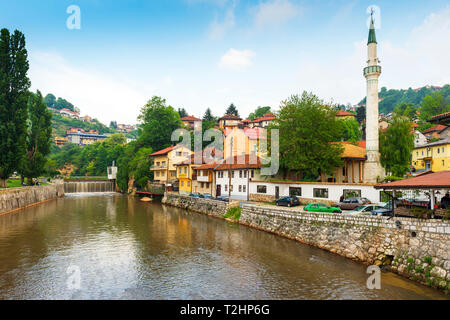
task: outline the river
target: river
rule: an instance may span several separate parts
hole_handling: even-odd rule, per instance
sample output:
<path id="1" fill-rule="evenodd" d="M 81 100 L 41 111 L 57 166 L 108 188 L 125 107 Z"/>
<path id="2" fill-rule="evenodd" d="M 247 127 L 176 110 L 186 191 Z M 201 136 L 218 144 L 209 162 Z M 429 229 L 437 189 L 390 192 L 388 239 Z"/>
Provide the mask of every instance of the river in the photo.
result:
<path id="1" fill-rule="evenodd" d="M 442 292 L 416 283 L 389 272 L 383 272 L 381 278 L 381 290 L 370 290 L 366 288 L 366 266 L 330 253 L 274 235 L 203 215 L 159 204 L 144 203 L 132 198 L 116 194 L 92 194 L 69 194 L 63 198 L 0 217 L 0 299 L 449 299 Z"/>

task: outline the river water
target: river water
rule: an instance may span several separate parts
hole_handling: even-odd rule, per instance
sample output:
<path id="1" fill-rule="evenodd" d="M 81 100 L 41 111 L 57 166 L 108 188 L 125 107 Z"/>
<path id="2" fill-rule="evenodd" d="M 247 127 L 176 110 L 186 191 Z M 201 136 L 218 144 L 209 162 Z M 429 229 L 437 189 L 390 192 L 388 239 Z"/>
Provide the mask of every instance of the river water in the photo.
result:
<path id="1" fill-rule="evenodd" d="M 420 285 L 389 272 L 382 272 L 381 290 L 370 290 L 366 288 L 367 275 L 365 266 L 333 254 L 274 235 L 196 213 L 162 205 L 145 203 L 117 194 L 75 194 L 9 215 L 0 216 L 0 299 L 449 299 L 444 294 L 434 289 Z"/>

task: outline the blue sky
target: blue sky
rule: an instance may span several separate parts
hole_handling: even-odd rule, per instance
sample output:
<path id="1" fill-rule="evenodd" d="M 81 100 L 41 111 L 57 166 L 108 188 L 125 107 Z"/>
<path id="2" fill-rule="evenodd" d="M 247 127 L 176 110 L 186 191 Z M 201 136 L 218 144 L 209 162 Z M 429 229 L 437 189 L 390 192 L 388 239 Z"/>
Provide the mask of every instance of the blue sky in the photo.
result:
<path id="1" fill-rule="evenodd" d="M 427 84 L 442 85 L 450 82 L 450 40 L 450 6 L 448 1 L 435 0 L 423 1 L 327 1 L 273 0 L 255 1 L 233 0 L 180 0 L 176 1 L 134 0 L 125 1 L 111 0 L 46 0 L 0 0 L 0 27 L 22 30 L 26 36 L 30 59 L 30 76 L 34 89 L 66 98 L 80 108 L 83 115 L 88 114 L 106 123 L 112 120 L 134 124 L 141 107 L 154 95 L 162 96 L 174 107 L 185 107 L 189 113 L 200 117 L 209 106 L 215 115 L 222 115 L 226 107 L 233 102 L 244 117 L 260 105 L 269 105 L 277 109 L 281 100 L 307 89 L 329 102 L 356 104 L 365 94 L 365 81 L 362 75 L 366 54 L 368 7 L 373 4 L 380 8 L 381 24 L 377 32 L 379 55 L 383 69 L 379 85 L 391 88 L 419 87 Z M 69 14 L 65 12 L 69 5 L 78 5 L 81 11 L 81 30 L 70 30 L 65 26 Z"/>

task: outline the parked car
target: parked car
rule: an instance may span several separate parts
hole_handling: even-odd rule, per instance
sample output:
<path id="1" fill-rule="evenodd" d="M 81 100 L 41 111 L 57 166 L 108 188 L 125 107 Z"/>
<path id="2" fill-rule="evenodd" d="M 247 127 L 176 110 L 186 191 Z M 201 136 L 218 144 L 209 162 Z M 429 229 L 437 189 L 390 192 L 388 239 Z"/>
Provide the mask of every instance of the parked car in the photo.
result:
<path id="1" fill-rule="evenodd" d="M 229 200 L 228 196 L 219 196 L 214 199 L 215 200 L 227 202 L 229 202 Z"/>
<path id="2" fill-rule="evenodd" d="M 378 209 L 376 209 L 372 211 L 372 215 L 379 216 L 388 216 L 392 215 L 392 201 L 389 201 L 385 206 Z"/>
<path id="3" fill-rule="evenodd" d="M 296 206 L 300 205 L 300 202 L 297 197 L 287 196 L 283 197 L 282 197 L 277 200 L 276 201 L 276 205 L 279 206 L 287 206 L 289 207 Z"/>
<path id="4" fill-rule="evenodd" d="M 209 199 L 213 199 L 212 195 L 210 194 L 203 194 L 199 196 L 202 198 Z"/>
<path id="5" fill-rule="evenodd" d="M 348 198 L 334 206 L 343 210 L 353 210 L 358 207 L 362 205 L 368 204 L 372 204 L 371 203 L 367 198 Z"/>
<path id="6" fill-rule="evenodd" d="M 332 207 L 323 203 L 311 203 L 307 205 L 306 205 L 304 209 L 304 211 L 313 212 L 321 212 L 338 213 L 342 213 L 342 211 L 341 209 L 336 207 Z"/>
<path id="7" fill-rule="evenodd" d="M 356 208 L 354 210 L 345 212 L 345 214 L 357 214 L 368 215 L 372 215 L 372 211 L 375 210 L 377 210 L 383 208 L 383 206 L 381 205 L 376 205 L 371 204 L 367 205 L 363 205 Z"/>
<path id="8" fill-rule="evenodd" d="M 199 198 L 201 197 L 201 194 L 196 192 L 194 193 L 190 193 L 189 197 L 190 195 L 190 197 Z"/>

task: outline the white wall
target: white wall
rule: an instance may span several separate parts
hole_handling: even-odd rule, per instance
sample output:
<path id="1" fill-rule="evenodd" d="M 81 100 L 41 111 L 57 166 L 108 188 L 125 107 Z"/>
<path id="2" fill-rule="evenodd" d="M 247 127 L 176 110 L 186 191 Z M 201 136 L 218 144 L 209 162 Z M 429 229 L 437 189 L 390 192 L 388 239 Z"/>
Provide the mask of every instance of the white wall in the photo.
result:
<path id="1" fill-rule="evenodd" d="M 279 186 L 280 192 L 280 197 L 289 196 L 289 187 L 297 187 L 302 189 L 302 197 L 305 198 L 321 200 L 326 200 L 339 202 L 340 197 L 343 193 L 343 190 L 361 190 L 361 197 L 367 198 L 374 203 L 380 202 L 380 191 L 375 189 L 373 186 L 363 185 L 339 184 L 326 184 L 294 183 L 290 184 L 284 183 L 260 182 L 250 182 L 250 194 L 257 194 L 257 185 L 264 185 L 267 187 L 267 191 L 266 195 L 275 195 L 275 186 Z M 313 196 L 313 190 L 314 188 L 328 189 L 328 198 L 317 198 Z"/>
<path id="2" fill-rule="evenodd" d="M 230 198 L 236 200 L 247 200 L 249 188 L 248 184 L 248 176 L 249 172 L 247 172 L 247 177 L 244 179 L 244 173 L 245 169 L 242 169 L 242 178 L 239 177 L 239 170 L 234 170 L 234 178 L 231 178 L 231 185 L 233 185 L 233 189 L 230 195 Z M 225 171 L 215 171 L 216 179 L 216 186 L 221 184 L 221 196 L 228 196 L 229 192 L 229 176 L 228 178 L 229 171 L 225 170 Z M 219 172 L 223 172 L 223 178 L 219 178 Z M 239 191 L 239 185 L 243 186 L 240 193 Z M 225 191 L 225 185 L 227 185 L 227 191 Z M 245 192 L 244 190 L 245 185 Z"/>

